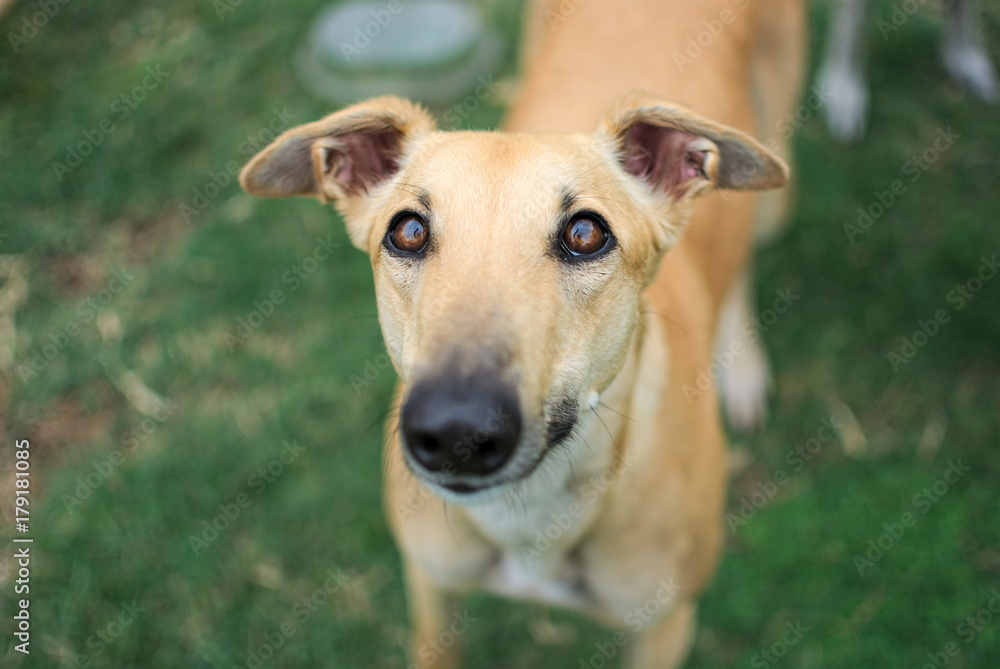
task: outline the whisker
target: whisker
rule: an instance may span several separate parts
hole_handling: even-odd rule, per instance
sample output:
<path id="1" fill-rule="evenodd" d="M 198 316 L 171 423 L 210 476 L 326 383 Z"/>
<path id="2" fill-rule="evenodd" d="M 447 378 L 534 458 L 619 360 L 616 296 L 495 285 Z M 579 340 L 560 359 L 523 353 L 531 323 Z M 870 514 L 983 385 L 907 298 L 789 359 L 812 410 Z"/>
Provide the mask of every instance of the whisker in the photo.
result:
<path id="1" fill-rule="evenodd" d="M 564 451 L 564 455 L 566 463 L 570 471 L 570 476 L 572 481 L 577 481 L 576 477 L 572 459 L 568 451 Z"/>
<path id="2" fill-rule="evenodd" d="M 683 327 L 676 321 L 666 316 L 655 311 L 649 310 L 641 311 L 640 310 L 640 314 L 650 314 L 658 317 L 663 319 L 667 322 L 676 327 L 686 334 L 687 334 L 687 330 Z"/>
<path id="3" fill-rule="evenodd" d="M 456 533 L 452 522 L 450 505 L 442 498 L 438 497 L 442 505 L 443 513 L 446 523 L 453 537 L 457 541 L 461 541 Z"/>
<path id="4" fill-rule="evenodd" d="M 370 430 L 386 418 L 395 413 L 398 415 L 398 409 L 394 408 L 390 408 L 389 410 L 376 417 L 365 429 L 360 436 L 356 444 L 359 447 L 364 439 L 368 434 Z"/>
<path id="5" fill-rule="evenodd" d="M 616 440 L 614 436 L 611 432 L 606 423 L 600 415 L 595 406 L 594 413 L 600 421 L 604 427 L 610 438 L 615 448 L 616 454 L 621 452 L 619 448 Z"/>
<path id="6" fill-rule="evenodd" d="M 583 172 L 571 181 L 570 186 L 574 185 L 578 181 L 584 176 L 594 170 L 598 168 L 611 162 L 617 161 L 619 157 L 615 157 L 599 163 L 591 168 Z"/>
<path id="7" fill-rule="evenodd" d="M 602 401 L 599 400 L 598 403 L 602 406 L 615 413 L 625 419 L 631 422 L 636 422 L 628 416 L 614 409 Z"/>
<path id="8" fill-rule="evenodd" d="M 591 188 L 598 188 L 606 185 L 611 184 L 619 183 L 619 179 L 613 176 L 601 182 L 591 185 Z M 582 197 L 591 197 L 586 195 L 582 195 Z"/>
<path id="9" fill-rule="evenodd" d="M 515 481 L 510 490 L 513 498 L 508 497 L 508 506 L 514 514 L 516 522 L 523 522 L 522 528 L 526 531 L 528 528 L 528 520 L 526 506 L 523 491 L 523 481 Z M 517 506 L 520 506 L 521 511 L 520 516 L 517 512 Z"/>
<path id="10" fill-rule="evenodd" d="M 382 460 L 382 479 L 383 489 L 388 483 L 388 478 L 390 467 L 390 455 L 387 450 Z M 396 427 L 392 432 L 394 438 L 398 430 L 398 422 Z"/>
<path id="11" fill-rule="evenodd" d="M 618 204 L 637 214 L 640 211 L 631 203 L 614 198 L 600 196 L 586 195 L 579 198 L 582 200 L 592 199 L 593 200 L 599 200 L 611 202 Z"/>
<path id="12" fill-rule="evenodd" d="M 420 196 L 420 192 L 418 187 L 411 184 L 397 183 L 392 186 L 397 189 L 408 193 L 414 196 L 415 198 Z M 409 186 L 409 188 L 405 188 L 404 186 Z M 410 188 L 415 189 L 410 191 Z"/>

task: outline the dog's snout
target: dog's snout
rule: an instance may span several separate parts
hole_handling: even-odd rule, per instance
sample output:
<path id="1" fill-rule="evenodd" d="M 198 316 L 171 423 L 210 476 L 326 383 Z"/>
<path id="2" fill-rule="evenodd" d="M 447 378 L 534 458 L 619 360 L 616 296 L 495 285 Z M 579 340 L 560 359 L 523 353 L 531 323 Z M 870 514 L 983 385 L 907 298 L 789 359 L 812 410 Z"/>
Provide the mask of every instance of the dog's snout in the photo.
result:
<path id="1" fill-rule="evenodd" d="M 433 381 L 417 384 L 411 390 L 402 410 L 401 423 L 405 446 L 418 465 L 434 474 L 484 476 L 497 472 L 512 456 L 520 439 L 521 419 L 517 398 L 513 391 L 505 385 L 480 381 L 460 382 Z"/>

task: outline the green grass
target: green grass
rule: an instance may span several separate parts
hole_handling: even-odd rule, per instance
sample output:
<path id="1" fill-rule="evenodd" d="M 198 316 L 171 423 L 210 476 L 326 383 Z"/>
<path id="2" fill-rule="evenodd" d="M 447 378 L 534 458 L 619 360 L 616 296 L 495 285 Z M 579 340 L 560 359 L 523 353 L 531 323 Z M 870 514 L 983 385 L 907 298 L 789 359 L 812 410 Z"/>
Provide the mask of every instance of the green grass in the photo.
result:
<path id="1" fill-rule="evenodd" d="M 268 124 L 277 106 L 302 124 L 330 110 L 297 85 L 289 63 L 311 17 L 325 2 L 241 3 L 220 20 L 210 2 L 69 2 L 16 54 L 7 42 L 0 51 L 0 296 L 0 322 L 15 326 L 15 339 L 0 339 L 0 352 L 13 352 L 0 383 L 5 455 L 16 437 L 32 439 L 32 656 L 11 652 L 11 517 L 4 524 L 1 664 L 5 666 L 179 667 L 231 669 L 288 621 L 296 629 L 266 667 L 404 667 L 405 609 L 399 562 L 380 509 L 380 428 L 395 378 L 369 366 L 370 385 L 352 384 L 382 352 L 368 259 L 351 247 L 337 215 L 311 201 L 264 202 L 249 198 L 231 181 L 187 224 L 181 212 L 230 161 L 245 162 L 240 144 Z M 778 664 L 791 667 L 921 667 L 953 641 L 962 652 L 953 667 L 997 667 L 1000 648 L 1000 615 L 970 639 L 961 621 L 980 612 L 1000 583 L 1000 279 L 990 281 L 959 311 L 947 296 L 1000 247 L 1000 113 L 961 94 L 944 76 L 935 51 L 940 25 L 933 9 L 925 9 L 886 42 L 870 27 L 873 110 L 866 140 L 851 148 L 834 144 L 816 117 L 804 121 L 796 140 L 800 201 L 788 233 L 760 255 L 757 291 L 762 303 L 787 288 L 802 296 L 765 334 L 776 372 L 776 398 L 767 430 L 735 442 L 752 462 L 732 483 L 731 511 L 780 469 L 792 473 L 786 454 L 815 435 L 828 415 L 845 427 L 745 524 L 732 532 L 717 578 L 703 599 L 692 668 L 764 666 L 754 656 L 777 641 L 789 620 L 810 628 Z M 468 667 L 580 666 L 612 632 L 555 611 L 559 642 L 534 642 L 541 612 L 477 595 L 467 603 L 477 622 L 463 639 Z M 850 242 L 842 227 L 900 178 L 908 189 L 864 235 Z M 82 163 L 59 180 L 51 165 L 107 117 L 115 127 Z M 903 164 L 949 126 L 960 138 L 916 181 L 910 183 Z M 887 358 L 941 308 L 951 319 L 896 373 Z M 284 300 L 246 342 L 229 351 L 226 335 L 276 289 Z M 860 575 L 854 558 L 909 511 L 916 522 Z M 158 65 L 167 75 L 124 119 L 115 101 Z M 928 509 L 915 498 L 959 459 L 971 469 Z M 221 507 L 240 514 L 197 555 L 191 544 Z M 511 42 L 516 38 L 518 6 L 489 0 L 487 13 Z M 298 284 L 288 278 L 328 235 L 338 246 Z M 146 417 L 136 382 L 177 406 L 162 420 Z M 55 338 L 64 349 L 26 380 L 16 370 Z M 301 606 L 333 572 L 347 579 L 315 612 Z M 269 481 L 254 474 L 274 462 L 286 441 L 305 449 Z M 22 1 L 0 23 L 3 35 L 17 31 L 37 7 Z M 133 277 L 106 307 L 92 303 L 121 268 Z M 466 121 L 469 127 L 492 127 L 503 113 L 499 98 Z M 1000 9 L 985 7 L 987 36 L 1000 63 Z M 815 43 L 820 45 L 829 7 L 813 6 Z M 87 477 L 99 484 L 77 503 L 73 498 Z M 875 11 L 888 18 L 893 5 L 882 0 Z"/>

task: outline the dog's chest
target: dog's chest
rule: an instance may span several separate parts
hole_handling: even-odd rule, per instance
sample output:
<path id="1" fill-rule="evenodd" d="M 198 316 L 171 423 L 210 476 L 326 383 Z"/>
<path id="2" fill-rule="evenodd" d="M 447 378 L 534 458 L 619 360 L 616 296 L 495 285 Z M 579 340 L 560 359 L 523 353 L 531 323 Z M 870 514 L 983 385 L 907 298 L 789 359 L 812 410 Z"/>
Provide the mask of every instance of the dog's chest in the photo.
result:
<path id="1" fill-rule="evenodd" d="M 471 515 L 478 528 L 496 548 L 495 558 L 484 575 L 482 587 L 504 596 L 584 609 L 594 606 L 586 585 L 586 575 L 578 553 L 579 544 L 596 517 L 599 506 L 595 498 L 585 497 L 579 489 L 565 490 L 553 493 L 541 504 L 537 499 L 525 504 L 486 506 L 473 510 Z"/>

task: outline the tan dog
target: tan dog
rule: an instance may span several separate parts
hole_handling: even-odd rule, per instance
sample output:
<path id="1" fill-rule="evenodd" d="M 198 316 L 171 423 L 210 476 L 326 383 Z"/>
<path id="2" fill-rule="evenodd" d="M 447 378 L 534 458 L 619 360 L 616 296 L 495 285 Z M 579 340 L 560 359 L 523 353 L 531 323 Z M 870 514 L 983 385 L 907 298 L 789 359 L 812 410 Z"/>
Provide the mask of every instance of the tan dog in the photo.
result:
<path id="1" fill-rule="evenodd" d="M 400 430 L 390 423 L 386 449 L 388 514 L 404 556 L 414 628 L 412 659 L 420 668 L 457 666 L 453 649 L 443 649 L 442 636 L 452 622 L 452 594 L 474 589 L 572 607 L 633 634 L 615 634 L 615 649 L 630 643 L 635 668 L 676 667 L 686 655 L 693 630 L 695 599 L 713 572 L 720 548 L 725 484 L 725 445 L 715 393 L 684 394 L 710 362 L 720 308 L 733 319 L 747 309 L 739 278 L 749 255 L 758 202 L 751 195 L 719 194 L 693 201 L 715 188 L 747 191 L 784 185 L 788 169 L 773 153 L 741 132 L 770 128 L 796 101 L 802 43 L 802 11 L 797 2 L 583 0 L 563 11 L 539 2 L 529 12 L 526 81 L 503 132 L 438 132 L 427 113 L 400 98 L 373 99 L 285 133 L 246 166 L 240 180 L 247 192 L 272 197 L 307 195 L 338 204 L 353 243 L 371 255 L 380 320 L 387 348 L 399 375 Z M 670 58 L 716 19 L 721 30 L 686 70 Z M 625 95 L 635 87 L 684 100 L 715 121 L 653 96 Z M 694 210 L 683 242 L 674 246 Z"/>

